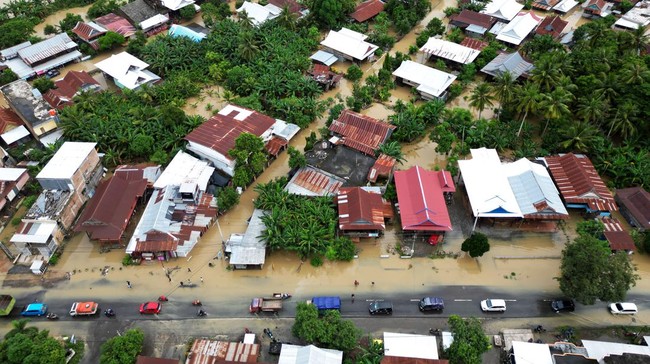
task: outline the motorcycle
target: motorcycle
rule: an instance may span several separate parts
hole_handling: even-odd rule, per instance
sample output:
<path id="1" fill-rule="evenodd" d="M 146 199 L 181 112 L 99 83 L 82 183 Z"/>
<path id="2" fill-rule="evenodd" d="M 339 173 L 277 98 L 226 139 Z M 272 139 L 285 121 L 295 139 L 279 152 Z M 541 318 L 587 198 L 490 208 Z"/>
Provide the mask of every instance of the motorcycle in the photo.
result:
<path id="1" fill-rule="evenodd" d="M 285 300 L 290 298 L 293 296 L 289 293 L 273 293 L 273 297 L 276 298 L 282 298 L 280 299 Z"/>
<path id="2" fill-rule="evenodd" d="M 109 308 L 105 310 L 104 313 L 105 316 L 111 318 L 109 317 L 114 317 L 116 315 L 115 311 L 110 308 Z"/>
<path id="3" fill-rule="evenodd" d="M 544 329 L 542 325 L 539 325 L 535 327 L 534 330 L 537 333 L 542 333 L 547 331 L 548 330 Z"/>
<path id="4" fill-rule="evenodd" d="M 55 320 L 59 319 L 59 316 L 54 313 L 48 313 L 46 316 L 47 319 L 51 320 Z"/>
<path id="5" fill-rule="evenodd" d="M 197 313 L 197 316 L 200 317 L 207 316 L 207 312 L 205 312 L 205 311 L 201 309 L 201 311 L 200 309 Z"/>
<path id="6" fill-rule="evenodd" d="M 436 329 L 430 328 L 429 331 L 430 335 L 439 335 L 441 334 L 441 330 L 440 329 Z"/>
<path id="7" fill-rule="evenodd" d="M 193 306 L 202 306 L 202 302 L 201 301 L 197 299 L 198 300 L 194 300 L 192 303 Z"/>
<path id="8" fill-rule="evenodd" d="M 163 295 L 162 295 L 158 297 L 158 301 L 162 302 L 166 302 L 168 301 L 168 297 L 167 297 Z"/>

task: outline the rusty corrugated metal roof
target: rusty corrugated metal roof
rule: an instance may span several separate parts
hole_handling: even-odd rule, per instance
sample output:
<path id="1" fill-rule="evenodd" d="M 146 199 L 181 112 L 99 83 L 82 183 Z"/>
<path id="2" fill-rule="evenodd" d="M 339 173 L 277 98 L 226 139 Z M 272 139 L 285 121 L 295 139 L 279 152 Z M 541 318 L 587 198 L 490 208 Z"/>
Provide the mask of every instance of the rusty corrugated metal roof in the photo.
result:
<path id="1" fill-rule="evenodd" d="M 239 342 L 228 342 L 206 339 L 198 339 L 194 341 L 188 355 L 185 364 L 210 364 L 223 362 L 242 363 L 257 363 L 260 352 L 260 344 L 247 344 Z"/>
<path id="2" fill-rule="evenodd" d="M 560 0 L 538 0 L 532 3 L 532 8 L 537 9 L 544 10 L 548 11 L 549 10 L 559 3 Z"/>
<path id="3" fill-rule="evenodd" d="M 291 193 L 295 193 L 305 195 L 304 190 L 308 191 L 309 195 L 320 196 L 327 196 L 337 194 L 344 181 L 339 178 L 309 166 L 308 166 L 301 169 L 296 173 L 287 186 L 287 190 Z M 302 193 L 296 192 L 295 190 L 303 189 Z M 292 188 L 292 185 L 299 187 L 298 189 Z"/>
<path id="4" fill-rule="evenodd" d="M 108 14 L 103 16 L 96 19 L 95 18 L 95 22 L 102 26 L 127 38 L 135 34 L 136 32 L 136 28 L 130 24 L 128 20 L 113 13 Z"/>
<path id="5" fill-rule="evenodd" d="M 362 152 L 369 155 L 373 155 L 380 145 L 386 141 L 396 127 L 394 125 L 378 120 L 369 116 L 360 114 L 348 109 L 342 111 L 338 119 L 333 121 L 329 128 L 333 132 L 342 136 L 344 145 Z"/>
<path id="6" fill-rule="evenodd" d="M 377 0 L 368 0 L 357 5 L 354 12 L 350 16 L 359 23 L 364 22 L 374 17 L 383 11 L 384 7 L 384 2 Z"/>
<path id="7" fill-rule="evenodd" d="M 560 156 L 551 156 L 545 158 L 550 172 L 566 203 L 573 203 L 588 204 L 591 210 L 598 211 L 614 211 L 618 210 L 611 192 L 602 180 L 589 158 L 583 155 L 576 155 L 571 153 Z"/>
<path id="8" fill-rule="evenodd" d="M 396 187 L 402 226 L 402 230 L 419 231 L 451 231 L 452 227 L 445 200 L 438 175 L 439 171 L 428 171 L 419 166 L 415 166 L 405 171 L 395 171 L 395 185 Z"/>
<path id="9" fill-rule="evenodd" d="M 348 188 L 341 188 L 336 199 L 338 207 L 339 227 L 340 230 L 385 230 L 384 211 L 384 202 L 380 194 L 363 190 L 361 187 L 350 187 Z"/>
<path id="10" fill-rule="evenodd" d="M 86 90 L 90 89 L 99 90 L 101 89 L 101 85 L 85 71 L 69 71 L 64 78 L 55 82 L 56 88 L 48 90 L 43 96 L 46 101 L 53 107 L 60 109 L 67 105 L 73 104 L 72 99 L 81 89 Z"/>
<path id="11" fill-rule="evenodd" d="M 99 37 L 106 33 L 106 31 L 102 31 L 85 22 L 78 22 L 72 30 L 72 32 L 78 36 L 82 39 L 88 42 L 95 38 Z"/>
<path id="12" fill-rule="evenodd" d="M 456 15 L 451 17 L 450 21 L 453 23 L 460 23 L 470 25 L 476 25 L 486 29 L 490 29 L 498 19 L 489 15 L 476 12 L 470 10 L 464 9 L 460 13 Z"/>
<path id="13" fill-rule="evenodd" d="M 0 108 L 0 135 L 7 131 L 16 127 L 20 126 L 24 124 L 20 118 L 12 109 L 8 108 Z"/>
<path id="14" fill-rule="evenodd" d="M 368 181 L 372 182 L 376 182 L 378 177 L 384 177 L 388 178 L 392 172 L 394 168 L 396 163 L 396 159 L 385 154 L 380 154 L 374 165 L 370 168 L 368 175 Z"/>
<path id="15" fill-rule="evenodd" d="M 539 25 L 536 30 L 536 34 L 541 35 L 546 35 L 546 34 L 550 35 L 554 38 L 559 38 L 562 32 L 569 23 L 566 21 L 562 20 L 560 16 L 556 16 L 554 17 L 546 17 Z"/>
<path id="16" fill-rule="evenodd" d="M 269 3 L 276 6 L 281 9 L 285 8 L 283 7 L 288 7 L 290 12 L 294 14 L 300 14 L 303 9 L 304 11 L 305 7 L 296 1 L 294 0 L 269 0 L 268 3 Z"/>
<path id="17" fill-rule="evenodd" d="M 650 228 L 650 193 L 641 187 L 631 187 L 633 188 L 620 189 L 616 191 L 615 199 L 619 205 L 621 204 L 640 226 L 637 227 L 648 230 Z"/>
<path id="18" fill-rule="evenodd" d="M 266 143 L 265 148 L 268 154 L 272 155 L 273 156 L 277 156 L 282 149 L 284 147 L 289 144 L 288 143 L 285 139 L 274 136 L 270 141 Z"/>
<path id="19" fill-rule="evenodd" d="M 487 42 L 481 41 L 481 40 L 469 37 L 465 37 L 461 42 L 460 45 L 477 50 L 481 51 L 489 45 L 489 43 Z"/>

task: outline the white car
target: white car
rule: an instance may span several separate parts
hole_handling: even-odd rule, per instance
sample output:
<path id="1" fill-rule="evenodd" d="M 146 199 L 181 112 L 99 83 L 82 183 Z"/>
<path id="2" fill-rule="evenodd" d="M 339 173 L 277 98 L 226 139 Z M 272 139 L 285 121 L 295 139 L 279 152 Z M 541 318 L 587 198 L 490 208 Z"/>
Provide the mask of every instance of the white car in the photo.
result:
<path id="1" fill-rule="evenodd" d="M 488 299 L 481 301 L 481 307 L 482 311 L 487 312 L 505 312 L 506 310 L 506 304 L 505 300 L 499 299 Z"/>
<path id="2" fill-rule="evenodd" d="M 636 304 L 627 302 L 616 302 L 618 303 L 614 303 L 610 304 L 609 308 L 611 313 L 614 314 L 628 314 L 633 315 L 637 313 L 638 311 Z"/>

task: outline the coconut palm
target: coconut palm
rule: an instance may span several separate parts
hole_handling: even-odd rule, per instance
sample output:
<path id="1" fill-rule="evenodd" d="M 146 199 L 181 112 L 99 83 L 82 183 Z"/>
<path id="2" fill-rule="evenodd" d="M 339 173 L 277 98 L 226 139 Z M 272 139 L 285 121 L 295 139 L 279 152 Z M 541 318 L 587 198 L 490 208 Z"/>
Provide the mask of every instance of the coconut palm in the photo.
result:
<path id="1" fill-rule="evenodd" d="M 249 32 L 244 32 L 240 34 L 238 39 L 239 43 L 237 49 L 240 57 L 246 61 L 250 62 L 254 59 L 256 55 L 259 51 L 259 47 L 256 43 L 252 32 L 248 31 Z"/>
<path id="2" fill-rule="evenodd" d="M 557 64 L 549 57 L 544 57 L 539 61 L 535 64 L 535 68 L 531 71 L 531 75 L 530 79 L 535 83 L 539 84 L 540 88 L 543 92 L 548 92 L 556 87 L 559 81 L 562 74 Z"/>
<path id="3" fill-rule="evenodd" d="M 469 98 L 470 101 L 469 106 L 476 108 L 479 112 L 478 117 L 480 119 L 483 110 L 487 107 L 493 106 L 493 102 L 494 98 L 492 95 L 492 89 L 488 83 L 482 82 L 477 85 L 473 90 Z"/>
<path id="4" fill-rule="evenodd" d="M 549 122 L 570 114 L 569 104 L 574 98 L 571 93 L 561 88 L 557 88 L 549 94 L 545 94 L 540 105 L 540 109 L 543 113 L 546 119 L 545 127 L 542 132 L 542 136 L 544 136 L 549 124 Z"/>
<path id="5" fill-rule="evenodd" d="M 590 149 L 591 142 L 598 136 L 598 130 L 586 121 L 580 121 L 580 122 L 571 124 L 567 129 L 561 131 L 561 133 L 563 140 L 560 144 L 565 151 L 586 152 Z"/>
<path id="6" fill-rule="evenodd" d="M 402 152 L 400 143 L 396 141 L 391 141 L 381 145 L 378 152 L 389 156 L 395 158 L 398 163 L 402 164 L 405 160 L 404 156 Z"/>
<path id="7" fill-rule="evenodd" d="M 607 135 L 609 137 L 613 131 L 615 131 L 624 138 L 636 135 L 637 131 L 636 123 L 639 112 L 638 106 L 634 103 L 630 101 L 626 101 L 618 107 L 616 115 L 610 120 L 610 128 Z"/>
<path id="8" fill-rule="evenodd" d="M 577 105 L 577 109 L 576 115 L 581 118 L 585 121 L 593 123 L 600 123 L 605 117 L 607 113 L 608 108 L 608 104 L 604 100 L 602 95 L 596 94 L 598 95 L 592 95 L 588 97 L 584 97 L 579 99 Z"/>
<path id="9" fill-rule="evenodd" d="M 246 28 L 252 28 L 254 24 L 253 21 L 254 21 L 253 17 L 249 16 L 248 11 L 244 10 L 240 12 L 239 11 L 238 16 L 239 22 Z"/>
<path id="10" fill-rule="evenodd" d="M 518 137 L 520 134 L 526 119 L 529 113 L 538 111 L 541 99 L 541 95 L 539 85 L 533 82 L 526 82 L 524 85 L 516 87 L 515 96 L 518 100 L 516 105 L 516 109 L 518 113 L 523 115 L 517 134 Z"/>
<path id="11" fill-rule="evenodd" d="M 605 100 L 611 105 L 613 105 L 612 101 L 615 100 L 619 93 L 618 90 L 618 86 L 619 82 L 617 74 L 610 72 L 605 73 L 601 73 L 598 81 L 600 85 L 595 91 L 602 94 Z"/>
<path id="12" fill-rule="evenodd" d="M 620 77 L 620 81 L 624 83 L 629 85 L 636 84 L 640 85 L 650 79 L 650 72 L 645 64 L 639 61 L 627 63 L 621 73 Z"/>
<path id="13" fill-rule="evenodd" d="M 641 26 L 638 26 L 632 33 L 633 39 L 632 43 L 636 50 L 638 55 L 641 51 L 645 49 L 646 45 L 650 42 L 650 36 L 648 36 L 645 32 L 645 28 Z"/>
<path id="14" fill-rule="evenodd" d="M 282 26 L 288 29 L 288 30 L 295 31 L 297 26 L 297 16 L 291 12 L 288 5 L 284 5 L 281 12 L 275 20 Z"/>
<path id="15" fill-rule="evenodd" d="M 500 103 L 501 108 L 505 108 L 509 106 L 512 100 L 515 88 L 515 80 L 511 73 L 506 71 L 497 76 L 494 81 L 492 88 L 494 95 Z"/>

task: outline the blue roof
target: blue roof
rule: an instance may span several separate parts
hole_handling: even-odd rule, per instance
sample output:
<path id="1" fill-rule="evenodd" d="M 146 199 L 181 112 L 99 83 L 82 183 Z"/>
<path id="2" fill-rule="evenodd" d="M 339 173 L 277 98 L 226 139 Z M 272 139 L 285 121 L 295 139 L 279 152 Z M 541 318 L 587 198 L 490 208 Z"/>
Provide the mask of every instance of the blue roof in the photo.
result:
<path id="1" fill-rule="evenodd" d="M 184 36 L 189 38 L 196 42 L 202 41 L 207 35 L 203 33 L 200 33 L 188 28 L 181 25 L 173 24 L 170 28 L 168 34 L 172 37 Z"/>

